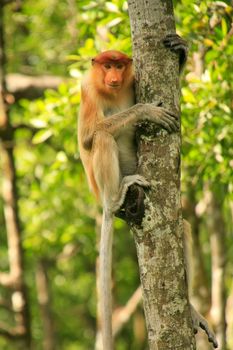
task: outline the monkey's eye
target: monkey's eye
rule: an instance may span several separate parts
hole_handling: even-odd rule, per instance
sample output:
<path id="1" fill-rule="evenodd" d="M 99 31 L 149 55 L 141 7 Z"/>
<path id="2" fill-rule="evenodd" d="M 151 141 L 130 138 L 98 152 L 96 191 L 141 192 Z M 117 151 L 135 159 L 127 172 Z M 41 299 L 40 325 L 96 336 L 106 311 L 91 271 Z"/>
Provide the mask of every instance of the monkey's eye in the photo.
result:
<path id="1" fill-rule="evenodd" d="M 116 68 L 120 70 L 124 68 L 124 65 L 122 63 L 118 63 L 116 66 Z"/>
<path id="2" fill-rule="evenodd" d="M 104 66 L 104 68 L 108 70 L 111 69 L 111 64 L 107 63 L 105 63 Z"/>

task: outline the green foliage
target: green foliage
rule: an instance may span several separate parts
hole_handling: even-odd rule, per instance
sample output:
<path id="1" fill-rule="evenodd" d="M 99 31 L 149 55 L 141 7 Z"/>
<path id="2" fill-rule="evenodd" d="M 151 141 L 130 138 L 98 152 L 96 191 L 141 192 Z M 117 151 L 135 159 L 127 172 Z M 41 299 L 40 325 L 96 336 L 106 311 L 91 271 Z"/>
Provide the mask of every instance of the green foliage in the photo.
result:
<path id="1" fill-rule="evenodd" d="M 233 155 L 232 146 L 233 135 L 232 122 L 232 109 L 233 47 L 233 37 L 231 32 L 232 8 L 225 2 L 216 2 L 210 1 L 200 2 L 194 4 L 188 1 L 184 1 L 176 8 L 179 15 L 178 26 L 180 33 L 190 42 L 190 58 L 187 66 L 186 77 L 182 90 L 183 96 L 182 105 L 183 145 L 184 167 L 186 177 L 192 174 L 192 184 L 202 189 L 203 181 L 209 181 L 215 190 L 227 190 L 226 194 L 232 187 L 233 164 L 232 159 Z M 199 57 L 193 56 L 193 52 L 199 50 Z M 198 72 L 198 64 L 203 66 L 202 72 Z M 182 8 L 189 3 L 185 12 Z M 184 26 L 187 22 L 188 26 Z"/>
<path id="2" fill-rule="evenodd" d="M 6 49 L 8 64 L 8 70 L 15 72 L 20 72 L 28 74 L 50 73 L 51 74 L 66 74 L 70 59 L 78 60 L 80 68 L 86 65 L 86 61 L 98 51 L 111 48 L 129 51 L 131 46 L 129 20 L 127 10 L 127 2 L 123 0 L 110 1 L 108 2 L 101 0 L 96 1 L 84 0 L 78 1 L 54 0 L 47 2 L 44 0 L 39 0 L 32 4 L 30 0 L 26 0 L 21 3 L 12 3 L 12 5 L 7 7 L 5 19 L 6 26 Z"/>
<path id="3" fill-rule="evenodd" d="M 94 225 L 94 218 L 96 209 L 88 190 L 77 152 L 76 133 L 77 106 L 80 98 L 76 83 L 69 85 L 61 85 L 57 92 L 48 91 L 43 99 L 32 102 L 25 100 L 21 101 L 20 106 L 11 114 L 15 124 L 19 121 L 28 125 L 28 130 L 18 130 L 16 137 L 17 146 L 15 152 L 16 157 L 19 188 L 19 207 L 24 230 L 24 247 L 27 253 L 27 263 L 31 265 L 32 270 L 28 271 L 31 290 L 32 294 L 31 299 L 36 301 L 36 291 L 34 287 L 34 273 L 38 259 L 43 258 L 50 260 L 49 276 L 53 297 L 53 310 L 57 332 L 59 334 L 58 341 L 63 349 L 69 349 L 73 342 L 81 349 L 92 347 L 95 331 L 95 261 L 96 257 Z M 36 332 L 37 328 L 35 325 L 34 336 L 41 340 L 42 333 Z M 61 258 L 69 254 L 73 251 L 77 253 L 68 258 Z M 34 316 L 34 320 L 39 317 L 38 310 Z M 75 332 L 73 332 L 74 325 L 72 319 L 75 320 Z M 67 325 L 67 319 L 71 319 L 71 323 Z M 83 332 L 85 323 L 87 332 Z"/>

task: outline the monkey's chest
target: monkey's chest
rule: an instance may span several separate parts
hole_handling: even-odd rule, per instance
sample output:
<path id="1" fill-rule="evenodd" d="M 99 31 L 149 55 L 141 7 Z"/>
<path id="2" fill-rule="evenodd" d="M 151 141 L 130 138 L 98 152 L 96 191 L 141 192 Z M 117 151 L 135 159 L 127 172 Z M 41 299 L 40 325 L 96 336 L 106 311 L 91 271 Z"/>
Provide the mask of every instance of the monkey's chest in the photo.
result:
<path id="1" fill-rule="evenodd" d="M 104 115 L 106 118 L 113 115 L 118 113 L 122 111 L 124 109 L 120 107 L 122 106 L 117 107 L 119 106 L 112 107 L 111 105 L 110 107 L 106 107 L 104 110 Z"/>
<path id="2" fill-rule="evenodd" d="M 136 169 L 137 161 L 136 152 L 135 137 L 134 129 L 128 129 L 125 133 L 119 136 L 116 141 L 118 146 L 119 154 L 119 161 L 121 172 L 123 176 L 134 174 Z"/>
<path id="3" fill-rule="evenodd" d="M 133 104 L 133 101 L 126 99 L 123 98 L 122 100 L 117 103 L 112 103 L 108 104 L 108 102 L 104 107 L 104 113 L 105 117 L 113 116 L 115 114 L 125 111 L 130 108 Z"/>
<path id="4" fill-rule="evenodd" d="M 116 140 L 118 146 L 119 154 L 119 162 L 122 175 L 123 176 L 134 174 L 136 170 L 137 160 L 136 154 L 135 135 L 135 128 L 133 127 L 128 127 L 130 126 L 124 128 Z M 104 112 L 105 117 L 108 117 L 118 113 L 122 111 L 126 110 L 132 105 L 120 105 L 118 106 L 112 107 L 112 106 L 105 109 Z"/>

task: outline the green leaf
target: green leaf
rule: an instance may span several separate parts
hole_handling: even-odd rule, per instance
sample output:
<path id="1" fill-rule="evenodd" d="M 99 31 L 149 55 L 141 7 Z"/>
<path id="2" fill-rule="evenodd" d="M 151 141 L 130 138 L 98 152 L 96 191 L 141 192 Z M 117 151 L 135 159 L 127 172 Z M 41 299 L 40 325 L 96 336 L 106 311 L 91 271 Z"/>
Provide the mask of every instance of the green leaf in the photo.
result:
<path id="1" fill-rule="evenodd" d="M 42 143 L 51 137 L 53 133 L 52 132 L 51 130 L 47 129 L 45 130 L 41 130 L 35 134 L 32 140 L 33 145 L 34 144 L 38 144 Z"/>
<path id="2" fill-rule="evenodd" d="M 47 126 L 47 122 L 44 120 L 42 120 L 38 118 L 34 118 L 30 120 L 30 124 L 35 127 L 38 128 L 45 128 Z"/>
<path id="3" fill-rule="evenodd" d="M 195 97 L 193 93 L 192 93 L 190 89 L 186 88 L 182 88 L 182 92 L 183 98 L 185 102 L 188 102 L 193 104 L 197 102 Z"/>
<path id="4" fill-rule="evenodd" d="M 226 36 L 227 32 L 228 32 L 227 25 L 225 18 L 222 18 L 221 22 L 222 32 L 223 36 Z"/>

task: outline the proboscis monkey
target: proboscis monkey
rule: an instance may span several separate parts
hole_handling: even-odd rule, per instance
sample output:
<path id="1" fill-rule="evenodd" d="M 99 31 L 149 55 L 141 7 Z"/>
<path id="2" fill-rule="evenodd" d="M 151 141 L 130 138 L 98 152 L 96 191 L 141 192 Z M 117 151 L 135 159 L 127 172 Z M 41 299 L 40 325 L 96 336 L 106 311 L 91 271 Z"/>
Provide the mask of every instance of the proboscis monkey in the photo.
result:
<path id="1" fill-rule="evenodd" d="M 80 114 L 78 124 L 78 137 L 80 156 L 85 169 L 89 184 L 97 199 L 101 200 L 103 208 L 103 219 L 101 231 L 100 250 L 100 304 L 103 350 L 113 350 L 112 328 L 111 281 L 113 225 L 114 214 L 118 211 L 124 202 L 125 196 L 128 189 L 132 184 L 137 184 L 143 187 L 148 187 L 149 183 L 144 177 L 136 173 L 137 160 L 134 139 L 136 125 L 142 121 L 149 121 L 165 129 L 169 132 L 176 132 L 179 128 L 178 118 L 175 114 L 155 104 L 135 104 L 134 83 L 134 76 L 132 64 L 132 59 L 123 53 L 116 51 L 107 51 L 97 55 L 92 61 L 92 67 L 82 81 Z M 165 46 L 180 53 L 180 68 L 184 64 L 186 57 L 186 47 L 183 40 L 178 35 L 168 35 L 164 41 Z M 212 339 L 212 333 L 208 333 L 209 338 Z"/>

